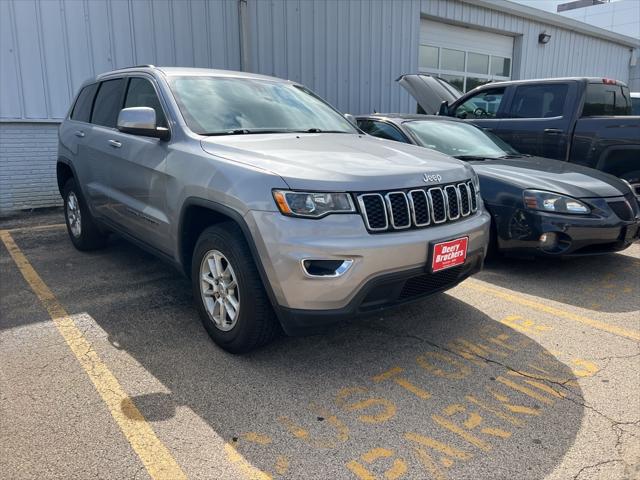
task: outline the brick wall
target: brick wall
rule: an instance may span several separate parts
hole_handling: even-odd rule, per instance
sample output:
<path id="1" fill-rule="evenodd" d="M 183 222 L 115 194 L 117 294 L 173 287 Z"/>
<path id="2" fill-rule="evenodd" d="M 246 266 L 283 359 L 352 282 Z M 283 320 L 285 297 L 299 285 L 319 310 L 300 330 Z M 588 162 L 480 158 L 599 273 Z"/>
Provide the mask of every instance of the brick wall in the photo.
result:
<path id="1" fill-rule="evenodd" d="M 0 124 L 0 216 L 19 210 L 50 206 L 62 205 L 61 199 L 57 187 L 56 178 L 57 132 L 58 124 L 48 123 L 4 123 Z"/>

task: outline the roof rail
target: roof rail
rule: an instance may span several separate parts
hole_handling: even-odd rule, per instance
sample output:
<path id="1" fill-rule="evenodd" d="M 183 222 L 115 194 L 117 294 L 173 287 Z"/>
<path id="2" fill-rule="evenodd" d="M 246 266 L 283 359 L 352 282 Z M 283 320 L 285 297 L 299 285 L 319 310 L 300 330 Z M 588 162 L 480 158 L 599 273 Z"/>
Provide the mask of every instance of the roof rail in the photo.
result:
<path id="1" fill-rule="evenodd" d="M 155 65 L 151 64 L 142 64 L 133 66 L 127 67 L 124 68 L 143 68 L 141 67 L 155 68 Z"/>

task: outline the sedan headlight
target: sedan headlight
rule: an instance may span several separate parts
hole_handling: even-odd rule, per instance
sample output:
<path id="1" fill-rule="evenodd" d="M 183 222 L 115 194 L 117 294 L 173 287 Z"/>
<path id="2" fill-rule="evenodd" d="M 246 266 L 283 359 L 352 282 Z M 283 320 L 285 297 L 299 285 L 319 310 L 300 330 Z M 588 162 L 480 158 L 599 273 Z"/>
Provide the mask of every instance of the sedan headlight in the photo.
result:
<path id="1" fill-rule="evenodd" d="M 530 209 L 548 212 L 566 214 L 588 214 L 591 210 L 586 204 L 574 198 L 557 193 L 533 190 L 525 190 L 523 195 L 525 206 Z"/>
<path id="2" fill-rule="evenodd" d="M 292 216 L 311 218 L 320 218 L 329 214 L 336 213 L 355 213 L 356 210 L 351 197 L 348 193 L 308 192 L 301 192 L 282 190 L 274 190 L 273 195 L 277 205 L 282 214 Z"/>

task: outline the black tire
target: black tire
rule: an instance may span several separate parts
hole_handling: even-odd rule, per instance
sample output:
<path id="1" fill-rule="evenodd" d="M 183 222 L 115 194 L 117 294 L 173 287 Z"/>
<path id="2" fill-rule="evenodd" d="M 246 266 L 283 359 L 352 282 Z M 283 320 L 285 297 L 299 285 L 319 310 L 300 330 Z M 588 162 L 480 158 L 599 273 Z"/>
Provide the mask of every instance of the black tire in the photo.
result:
<path id="1" fill-rule="evenodd" d="M 63 194 L 65 218 L 68 233 L 71 241 L 78 250 L 87 251 L 99 249 L 104 247 L 106 243 L 107 235 L 96 223 L 88 208 L 80 190 L 73 177 L 64 184 L 62 195 Z M 71 217 L 73 214 L 70 210 L 70 201 L 74 204 L 73 199 L 77 203 L 80 213 L 79 224 L 80 222 L 80 229 L 79 233 L 72 228 Z"/>
<path id="2" fill-rule="evenodd" d="M 201 319 L 206 330 L 215 343 L 228 352 L 236 354 L 248 352 L 270 342 L 278 333 L 279 325 L 262 282 L 249 247 L 240 228 L 234 222 L 225 222 L 208 228 L 203 231 L 196 244 L 192 259 L 191 274 L 194 299 Z M 228 331 L 221 330 L 209 314 L 202 295 L 201 266 L 207 254 L 214 250 L 222 253 L 232 268 L 235 275 L 239 294 L 239 308 L 234 326 Z"/>

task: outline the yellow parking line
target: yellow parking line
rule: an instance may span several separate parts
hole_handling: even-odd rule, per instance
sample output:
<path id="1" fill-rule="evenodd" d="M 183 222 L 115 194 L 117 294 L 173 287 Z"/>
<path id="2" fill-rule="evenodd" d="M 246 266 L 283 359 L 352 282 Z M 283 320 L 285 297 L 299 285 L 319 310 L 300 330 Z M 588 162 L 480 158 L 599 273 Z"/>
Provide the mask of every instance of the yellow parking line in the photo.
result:
<path id="1" fill-rule="evenodd" d="M 48 312 L 52 320 L 107 406 L 111 414 L 152 478 L 172 480 L 186 479 L 186 476 L 169 451 L 161 442 L 149 424 L 103 361 L 99 357 L 89 341 L 85 338 L 74 322 L 16 244 L 8 231 L 0 230 L 0 237 L 23 276 Z"/>
<path id="2" fill-rule="evenodd" d="M 35 231 L 55 229 L 66 227 L 65 222 L 60 224 L 40 225 L 35 226 L 23 227 L 18 227 L 10 229 L 4 230 L 4 231 L 12 233 L 24 232 Z"/>
<path id="3" fill-rule="evenodd" d="M 489 287 L 482 285 L 480 281 L 476 280 L 468 280 L 463 285 L 464 287 L 491 295 L 500 298 L 509 302 L 525 306 L 545 313 L 587 325 L 593 328 L 613 334 L 618 336 L 640 341 L 640 331 L 621 327 L 596 320 L 551 306 L 543 304 L 520 295 Z"/>

